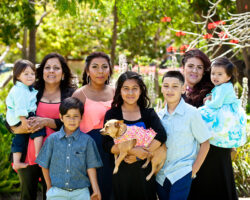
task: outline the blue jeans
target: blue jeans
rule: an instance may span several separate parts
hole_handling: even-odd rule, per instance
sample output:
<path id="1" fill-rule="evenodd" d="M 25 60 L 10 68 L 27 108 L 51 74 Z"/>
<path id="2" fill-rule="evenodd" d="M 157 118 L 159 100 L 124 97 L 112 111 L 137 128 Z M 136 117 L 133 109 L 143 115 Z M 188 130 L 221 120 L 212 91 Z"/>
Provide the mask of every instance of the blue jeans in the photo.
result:
<path id="1" fill-rule="evenodd" d="M 159 200 L 186 200 L 188 197 L 189 192 L 191 187 L 192 179 L 191 177 L 192 173 L 193 172 L 190 172 L 182 178 L 177 181 L 172 185 L 170 181 L 166 178 L 162 187 L 158 182 L 157 185 L 157 193 Z"/>
<path id="2" fill-rule="evenodd" d="M 12 141 L 11 152 L 15 153 L 16 152 L 26 153 L 27 148 L 28 144 L 29 136 L 32 140 L 33 139 L 37 137 L 43 136 L 44 138 L 46 135 L 46 130 L 44 127 L 36 132 L 31 134 L 15 134 L 15 136 Z M 31 112 L 30 111 L 28 118 L 31 117 L 35 116 L 35 114 Z M 19 122 L 19 123 L 14 126 L 17 127 L 21 125 L 21 122 Z"/>
<path id="3" fill-rule="evenodd" d="M 87 187 L 82 189 L 78 189 L 71 191 L 67 191 L 57 187 L 51 187 L 46 194 L 47 198 L 47 200 L 90 200 L 90 195 L 89 191 Z"/>

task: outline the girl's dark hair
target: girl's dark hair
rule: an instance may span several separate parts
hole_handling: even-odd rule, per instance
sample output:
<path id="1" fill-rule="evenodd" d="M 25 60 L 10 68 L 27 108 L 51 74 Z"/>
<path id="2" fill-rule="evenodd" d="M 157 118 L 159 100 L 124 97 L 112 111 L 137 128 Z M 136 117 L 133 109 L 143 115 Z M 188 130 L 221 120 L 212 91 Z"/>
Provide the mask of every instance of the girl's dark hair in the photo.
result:
<path id="1" fill-rule="evenodd" d="M 228 58 L 224 57 L 219 57 L 221 58 L 217 58 L 212 62 L 211 66 L 214 67 L 223 67 L 225 69 L 226 73 L 230 78 L 231 76 L 231 79 L 229 81 L 233 83 L 235 82 L 235 78 L 236 68 L 235 66 Z"/>
<path id="2" fill-rule="evenodd" d="M 73 77 L 71 71 L 66 62 L 66 61 L 63 56 L 57 53 L 51 53 L 47 55 L 43 58 L 43 59 L 41 63 L 37 69 L 36 85 L 34 86 L 38 89 L 44 89 L 45 83 L 43 77 L 43 73 L 45 65 L 48 60 L 52 58 L 57 58 L 59 61 L 61 65 L 64 76 L 64 78 L 62 81 L 61 79 L 60 88 L 76 88 L 76 84 L 75 86 L 72 81 Z"/>
<path id="3" fill-rule="evenodd" d="M 199 59 L 203 62 L 204 68 L 204 74 L 202 78 L 199 83 L 198 83 L 194 86 L 186 99 L 186 102 L 196 107 L 200 107 L 203 103 L 203 99 L 205 98 L 208 93 L 210 93 L 213 87 L 213 85 L 210 79 L 211 63 L 207 55 L 202 52 L 201 50 L 197 49 L 193 49 L 186 52 L 185 52 L 182 62 L 184 68 L 187 61 L 187 60 L 194 57 Z"/>
<path id="4" fill-rule="evenodd" d="M 66 114 L 67 114 L 68 110 L 73 109 L 79 109 L 81 116 L 83 115 L 84 109 L 83 103 L 81 101 L 74 97 L 69 97 L 65 99 L 61 102 L 59 109 L 59 111 L 62 116 Z"/>
<path id="5" fill-rule="evenodd" d="M 28 67 L 30 67 L 35 73 L 36 71 L 36 69 L 33 63 L 27 60 L 22 59 L 18 60 L 14 63 L 13 72 L 13 82 L 15 85 L 18 80 L 18 78 L 23 71 Z"/>
<path id="6" fill-rule="evenodd" d="M 120 75 L 120 76 L 117 81 L 116 85 L 116 89 L 114 97 L 112 104 L 112 108 L 115 107 L 119 107 L 123 104 L 123 100 L 121 94 L 121 89 L 123 85 L 126 80 L 132 79 L 136 80 L 140 88 L 141 92 L 140 96 L 137 102 L 138 106 L 142 108 L 148 108 L 150 104 L 150 100 L 148 96 L 147 95 L 147 89 L 145 84 L 143 81 L 142 76 L 135 72 L 129 71 L 127 71 Z"/>
<path id="7" fill-rule="evenodd" d="M 92 53 L 88 56 L 87 57 L 85 60 L 85 66 L 82 78 L 83 83 L 82 84 L 83 87 L 84 85 L 88 84 L 89 80 L 86 79 L 88 79 L 87 72 L 88 70 L 89 72 L 89 67 L 91 63 L 92 60 L 96 58 L 102 58 L 106 59 L 107 63 L 108 62 L 110 73 L 110 75 L 108 79 L 105 83 L 105 84 L 109 84 L 109 81 L 111 76 L 113 72 L 113 70 L 111 64 L 110 57 L 106 54 L 102 52 L 94 52 Z"/>

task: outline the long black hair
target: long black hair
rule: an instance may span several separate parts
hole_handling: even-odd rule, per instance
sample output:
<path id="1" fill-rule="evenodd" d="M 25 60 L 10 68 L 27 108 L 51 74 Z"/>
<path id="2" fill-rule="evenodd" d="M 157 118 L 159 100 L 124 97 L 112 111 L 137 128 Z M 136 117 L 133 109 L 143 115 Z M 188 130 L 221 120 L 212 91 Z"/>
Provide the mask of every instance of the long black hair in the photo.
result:
<path id="1" fill-rule="evenodd" d="M 141 92 L 140 96 L 137 102 L 138 106 L 142 108 L 148 108 L 150 104 L 150 100 L 147 94 L 147 89 L 145 84 L 143 81 L 142 76 L 135 72 L 129 71 L 127 71 L 120 75 L 120 76 L 117 81 L 116 85 L 116 89 L 114 97 L 112 104 L 112 108 L 115 107 L 119 107 L 123 104 L 123 100 L 121 94 L 121 89 L 125 81 L 131 79 L 135 79 L 138 84 L 140 88 Z"/>
<path id="2" fill-rule="evenodd" d="M 103 52 L 94 52 L 87 56 L 87 58 L 85 60 L 85 66 L 82 78 L 83 83 L 82 84 L 83 87 L 84 85 L 88 84 L 89 80 L 87 80 L 88 78 L 87 72 L 89 71 L 89 67 L 91 63 L 92 60 L 96 58 L 102 58 L 106 59 L 107 63 L 108 62 L 110 73 L 108 80 L 104 83 L 107 84 L 109 84 L 109 80 L 113 72 L 111 64 L 110 57 L 106 54 Z"/>
<path id="3" fill-rule="evenodd" d="M 213 87 L 213 85 L 210 79 L 211 65 L 210 59 L 209 59 L 207 55 L 200 50 L 198 49 L 192 49 L 186 52 L 185 52 L 182 62 L 183 67 L 185 67 L 185 65 L 188 59 L 193 58 L 197 58 L 201 60 L 204 66 L 204 73 L 200 82 L 196 84 L 193 88 L 192 93 L 191 91 L 186 99 L 186 102 L 196 107 L 198 107 L 202 105 L 203 104 L 203 100 L 206 96 L 209 92 L 210 93 Z"/>
<path id="4" fill-rule="evenodd" d="M 45 65 L 48 60 L 52 58 L 57 58 L 59 61 L 61 65 L 64 76 L 64 78 L 65 79 L 61 80 L 60 86 L 61 90 L 63 88 L 76 88 L 76 84 L 75 86 L 72 81 L 73 77 L 71 71 L 66 62 L 66 61 L 63 56 L 58 53 L 50 53 L 44 57 L 41 63 L 37 69 L 37 74 L 35 87 L 38 89 L 44 89 L 45 85 L 45 83 L 43 77 L 43 73 Z"/>

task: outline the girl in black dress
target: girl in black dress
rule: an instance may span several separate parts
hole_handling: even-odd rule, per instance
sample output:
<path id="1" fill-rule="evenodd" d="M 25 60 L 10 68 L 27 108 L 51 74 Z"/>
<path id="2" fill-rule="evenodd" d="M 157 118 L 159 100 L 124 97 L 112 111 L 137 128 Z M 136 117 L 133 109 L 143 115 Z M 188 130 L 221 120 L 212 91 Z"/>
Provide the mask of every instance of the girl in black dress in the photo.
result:
<path id="1" fill-rule="evenodd" d="M 141 76 L 135 72 L 128 71 L 124 73 L 119 77 L 114 98 L 111 109 L 106 114 L 105 121 L 112 119 L 124 120 L 127 125 L 134 125 L 142 127 L 146 129 L 152 128 L 157 134 L 149 147 L 149 151 L 153 151 L 166 141 L 166 133 L 154 109 L 149 108 L 149 99 L 147 95 L 147 90 Z M 148 181 L 146 181 L 146 176 L 151 172 L 151 163 L 147 168 L 143 169 L 142 167 L 149 152 L 140 147 L 135 147 L 130 151 L 128 156 L 124 160 L 119 167 L 118 173 L 113 175 L 113 186 L 115 198 L 117 200 L 156 200 L 155 175 Z M 110 136 L 104 136 L 103 141 L 103 146 L 104 150 L 112 154 L 120 152 Z M 114 159 L 111 160 L 112 167 L 114 167 Z"/>

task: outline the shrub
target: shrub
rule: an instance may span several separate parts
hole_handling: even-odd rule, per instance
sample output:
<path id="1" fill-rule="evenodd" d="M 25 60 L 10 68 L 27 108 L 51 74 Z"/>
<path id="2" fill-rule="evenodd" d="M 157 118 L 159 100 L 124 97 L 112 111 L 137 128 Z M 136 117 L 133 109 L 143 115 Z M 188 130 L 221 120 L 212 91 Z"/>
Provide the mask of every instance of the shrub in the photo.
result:
<path id="1" fill-rule="evenodd" d="M 244 197 L 248 197 L 250 193 L 250 162 L 249 158 L 250 140 L 250 122 L 248 122 L 247 127 L 247 141 L 245 145 L 239 148 L 237 148 L 237 151 L 235 156 L 233 160 L 233 165 L 235 177 L 236 188 L 239 196 Z"/>
<path id="2" fill-rule="evenodd" d="M 11 162 L 9 161 L 10 149 L 12 138 L 12 134 L 8 132 L 4 124 L 4 118 L 2 113 L 0 116 L 0 164 L 0 181 L 1 179 L 0 186 L 0 193 L 10 193 L 20 191 L 19 184 L 18 176 L 17 175 L 13 170 L 11 166 Z"/>
<path id="3" fill-rule="evenodd" d="M 17 175 L 14 171 L 11 166 L 11 162 L 9 160 L 10 151 L 13 134 L 8 131 L 4 124 L 6 109 L 5 100 L 7 96 L 8 92 L 13 85 L 11 81 L 5 88 L 0 91 L 0 143 L 0 181 L 1 179 L 0 186 L 0 193 L 10 193 L 20 191 L 19 184 L 18 176 Z"/>

